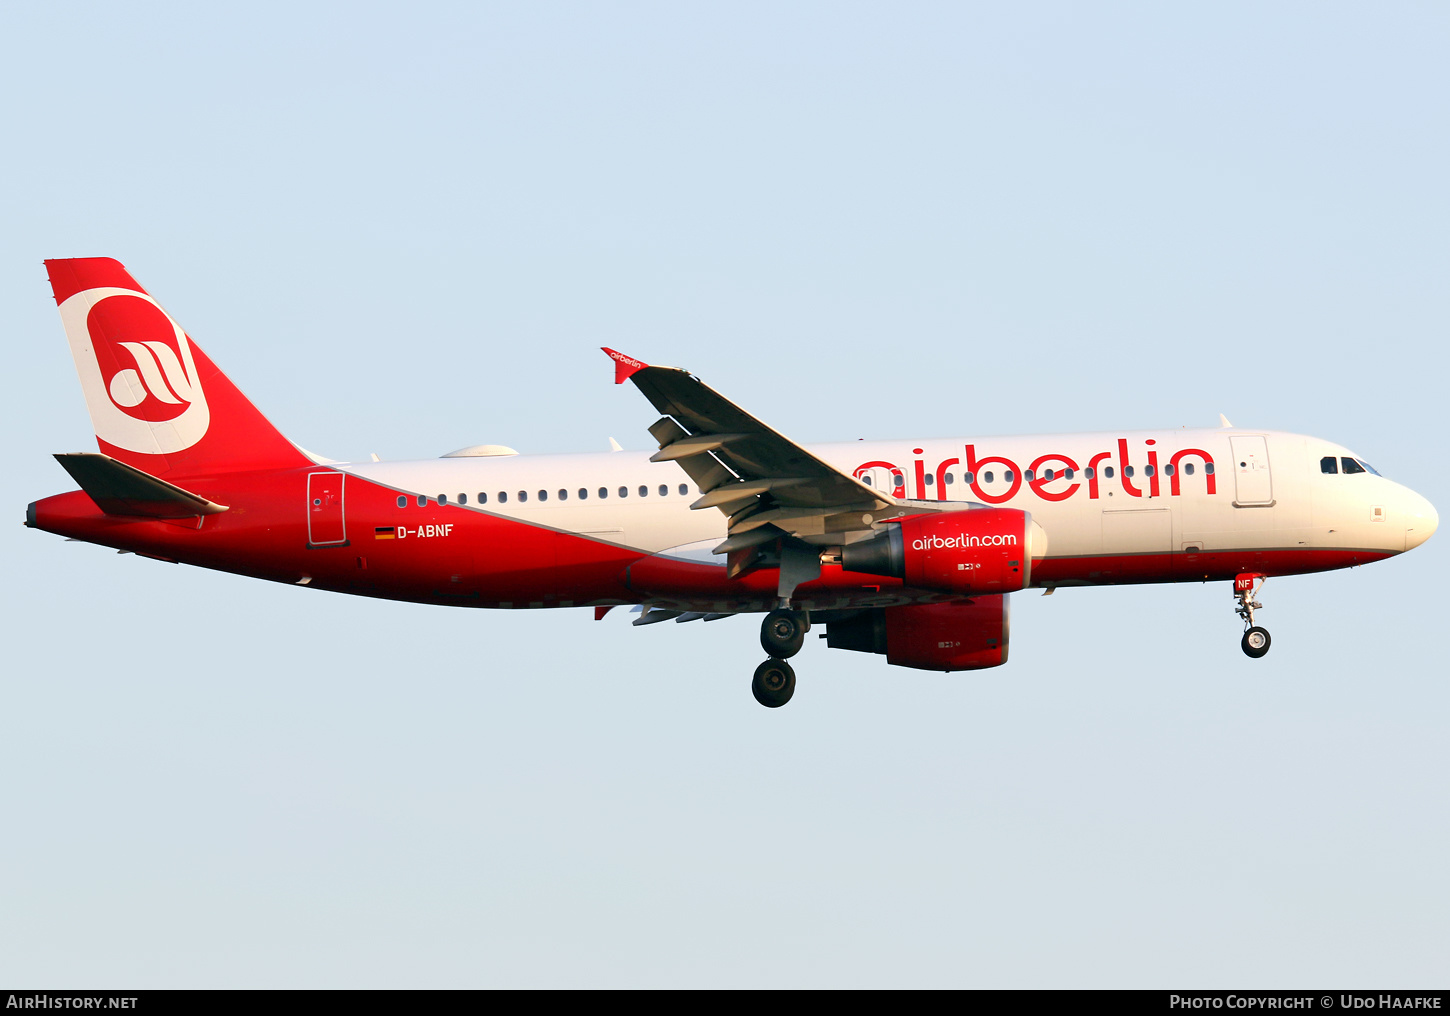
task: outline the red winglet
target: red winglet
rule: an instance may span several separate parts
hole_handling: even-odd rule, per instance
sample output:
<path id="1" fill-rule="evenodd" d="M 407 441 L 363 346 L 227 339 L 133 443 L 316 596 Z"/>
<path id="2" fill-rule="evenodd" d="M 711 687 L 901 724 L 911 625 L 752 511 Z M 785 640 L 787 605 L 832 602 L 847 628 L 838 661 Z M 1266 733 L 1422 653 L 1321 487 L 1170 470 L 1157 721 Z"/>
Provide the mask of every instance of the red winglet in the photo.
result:
<path id="1" fill-rule="evenodd" d="M 615 384 L 621 384 L 627 380 L 635 373 L 647 367 L 648 364 L 633 358 L 607 347 L 601 347 L 615 362 Z"/>

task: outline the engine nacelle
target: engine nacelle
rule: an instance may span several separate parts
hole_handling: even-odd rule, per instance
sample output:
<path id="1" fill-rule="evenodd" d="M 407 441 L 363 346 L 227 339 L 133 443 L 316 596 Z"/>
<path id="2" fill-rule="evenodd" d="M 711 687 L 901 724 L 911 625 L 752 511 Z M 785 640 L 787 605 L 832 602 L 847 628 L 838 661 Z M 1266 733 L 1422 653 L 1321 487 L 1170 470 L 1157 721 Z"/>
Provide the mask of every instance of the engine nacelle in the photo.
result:
<path id="1" fill-rule="evenodd" d="M 999 666 L 1007 662 L 1010 631 L 1009 597 L 1005 595 L 978 596 L 972 602 L 911 605 L 867 610 L 847 620 L 827 622 L 827 645 L 833 648 L 886 654 L 889 664 L 927 670 L 946 671 L 975 670 Z"/>
<path id="2" fill-rule="evenodd" d="M 1031 518 L 1030 514 L 1019 510 L 984 508 L 909 517 L 870 539 L 844 546 L 841 563 L 846 570 L 900 578 L 910 587 L 956 593 L 1008 593 L 1030 585 L 1032 560 L 1046 555 L 1046 534 Z"/>

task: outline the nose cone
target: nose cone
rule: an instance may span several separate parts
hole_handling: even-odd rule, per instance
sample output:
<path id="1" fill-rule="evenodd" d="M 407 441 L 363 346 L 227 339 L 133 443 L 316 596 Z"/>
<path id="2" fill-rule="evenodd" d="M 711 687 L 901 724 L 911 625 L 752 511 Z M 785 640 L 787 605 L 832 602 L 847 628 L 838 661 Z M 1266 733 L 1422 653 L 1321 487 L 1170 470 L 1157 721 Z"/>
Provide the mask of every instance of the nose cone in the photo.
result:
<path id="1" fill-rule="evenodd" d="M 1419 546 L 1433 535 L 1438 525 L 1438 514 L 1428 500 L 1417 494 L 1411 493 L 1405 508 L 1406 534 L 1405 550 L 1407 551 Z"/>

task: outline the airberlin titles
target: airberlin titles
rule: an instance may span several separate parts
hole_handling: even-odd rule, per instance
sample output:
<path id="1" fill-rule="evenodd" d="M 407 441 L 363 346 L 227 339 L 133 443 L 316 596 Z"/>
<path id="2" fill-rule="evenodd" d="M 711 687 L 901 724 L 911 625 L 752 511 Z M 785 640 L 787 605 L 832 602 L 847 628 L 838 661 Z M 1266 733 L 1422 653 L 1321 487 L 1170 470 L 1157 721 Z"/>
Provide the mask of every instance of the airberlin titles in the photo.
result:
<path id="1" fill-rule="evenodd" d="M 1015 460 L 999 455 L 978 457 L 975 445 L 969 442 L 964 448 L 964 458 L 943 458 L 929 474 L 934 482 L 929 483 L 926 459 L 913 459 L 916 499 L 927 500 L 933 487 L 938 501 L 948 501 L 948 475 L 962 477 L 976 501 L 998 505 L 1015 498 L 1025 483 L 1038 498 L 1055 503 L 1067 500 L 1085 488 L 1089 499 L 1099 499 L 1104 493 L 1102 481 L 1110 481 L 1130 497 L 1162 497 L 1162 478 L 1167 477 L 1169 496 L 1182 496 L 1183 477 L 1194 477 L 1200 468 L 1207 495 L 1217 494 L 1214 459 L 1208 451 L 1198 448 L 1181 448 L 1161 462 L 1156 439 L 1143 440 L 1146 461 L 1137 466 L 1131 461 L 1128 438 L 1117 438 L 1115 451 L 1104 451 L 1091 455 L 1083 465 L 1071 456 L 1059 453 L 1044 454 L 1032 459 L 1024 471 Z M 894 493 L 901 497 L 906 475 L 899 465 L 885 460 L 871 460 L 858 465 L 852 473 L 859 480 L 874 468 L 892 472 Z M 991 492 L 982 484 L 994 482 L 995 467 L 1000 467 L 1002 482 L 1007 484 L 1005 491 Z M 1139 486 L 1136 475 L 1140 466 L 1147 487 Z M 912 455 L 921 456 L 925 449 L 913 448 Z"/>
<path id="2" fill-rule="evenodd" d="M 974 547 L 1017 545 L 1017 538 L 1014 534 L 979 536 L 959 535 L 949 537 L 933 536 L 915 539 L 912 544 L 912 549 L 917 550 L 950 549 L 964 549 Z"/>

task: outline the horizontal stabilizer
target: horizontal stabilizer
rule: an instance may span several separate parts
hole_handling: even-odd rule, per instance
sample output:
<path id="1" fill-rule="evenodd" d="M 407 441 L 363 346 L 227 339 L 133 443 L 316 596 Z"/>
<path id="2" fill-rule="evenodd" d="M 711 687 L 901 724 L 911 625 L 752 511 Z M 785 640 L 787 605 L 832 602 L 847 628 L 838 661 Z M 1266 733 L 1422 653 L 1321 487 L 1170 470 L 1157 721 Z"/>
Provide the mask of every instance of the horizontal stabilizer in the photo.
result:
<path id="1" fill-rule="evenodd" d="M 161 518 L 184 518 L 223 512 L 228 508 L 192 493 L 106 455 L 94 453 L 70 453 L 53 456 L 105 514 Z"/>

